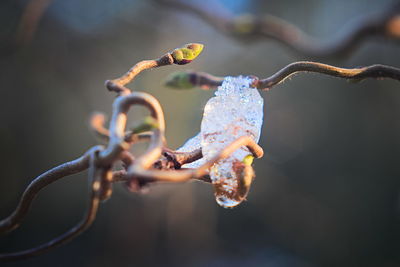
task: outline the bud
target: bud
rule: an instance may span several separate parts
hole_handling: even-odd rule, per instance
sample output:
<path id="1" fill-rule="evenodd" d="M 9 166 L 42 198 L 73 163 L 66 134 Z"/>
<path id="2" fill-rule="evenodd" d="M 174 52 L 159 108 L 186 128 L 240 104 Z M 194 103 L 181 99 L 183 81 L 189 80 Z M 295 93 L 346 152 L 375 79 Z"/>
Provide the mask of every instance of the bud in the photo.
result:
<path id="1" fill-rule="evenodd" d="M 164 85 L 173 89 L 180 89 L 184 90 L 187 89 L 191 89 L 195 87 L 191 80 L 190 76 L 191 76 L 189 72 L 174 72 L 167 77 L 164 84 L 166 84 Z"/>
<path id="2" fill-rule="evenodd" d="M 242 161 L 245 165 L 250 166 L 252 165 L 254 158 L 254 156 L 250 155 L 248 155 L 244 157 Z"/>
<path id="3" fill-rule="evenodd" d="M 202 52 L 204 45 L 197 43 L 191 43 L 189 44 L 188 44 L 183 47 L 175 49 L 171 54 L 174 60 L 174 63 L 180 65 L 188 64 L 192 61 Z"/>
<path id="4" fill-rule="evenodd" d="M 149 116 L 147 116 L 142 123 L 132 129 L 132 133 L 135 134 L 136 134 L 152 130 L 158 128 L 158 123 L 153 117 Z"/>

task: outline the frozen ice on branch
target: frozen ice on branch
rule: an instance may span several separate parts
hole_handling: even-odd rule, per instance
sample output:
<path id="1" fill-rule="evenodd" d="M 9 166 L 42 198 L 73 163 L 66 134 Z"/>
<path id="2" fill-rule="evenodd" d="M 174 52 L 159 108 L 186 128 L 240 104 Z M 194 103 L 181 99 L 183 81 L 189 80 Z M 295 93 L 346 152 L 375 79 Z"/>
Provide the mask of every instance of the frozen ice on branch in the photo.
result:
<path id="1" fill-rule="evenodd" d="M 210 160 L 216 155 L 225 147 L 241 136 L 249 136 L 257 143 L 259 139 L 263 120 L 263 100 L 257 89 L 250 87 L 253 79 L 249 77 L 238 76 L 240 77 L 226 77 L 221 85 L 215 93 L 215 96 L 208 100 L 204 110 L 200 133 L 186 142 L 184 146 L 178 150 L 186 152 L 202 147 L 203 159 L 184 165 L 184 167 L 195 168 L 199 166 L 204 162 Z M 247 192 L 240 192 L 240 180 L 239 176 L 245 165 L 249 162 L 248 157 L 251 153 L 247 148 L 243 146 L 228 157 L 219 161 L 209 169 L 209 175 L 214 186 L 216 199 L 217 203 L 224 207 L 233 207 L 239 204 L 245 199 Z"/>

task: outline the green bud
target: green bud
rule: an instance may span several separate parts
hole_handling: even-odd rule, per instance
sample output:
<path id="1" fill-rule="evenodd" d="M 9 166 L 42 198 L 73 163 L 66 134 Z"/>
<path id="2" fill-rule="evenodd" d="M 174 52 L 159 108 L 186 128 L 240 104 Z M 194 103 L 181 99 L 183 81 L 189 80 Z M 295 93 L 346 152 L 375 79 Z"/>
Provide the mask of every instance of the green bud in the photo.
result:
<path id="1" fill-rule="evenodd" d="M 132 133 L 135 134 L 136 134 L 152 130 L 158 128 L 158 122 L 153 117 L 149 116 L 146 116 L 142 123 L 132 129 Z"/>
<path id="2" fill-rule="evenodd" d="M 253 164 L 254 156 L 250 155 L 247 155 L 242 161 L 245 165 L 250 166 L 251 166 L 252 162 Z"/>
<path id="3" fill-rule="evenodd" d="M 195 87 L 193 83 L 190 80 L 190 73 L 186 72 L 174 72 L 168 76 L 165 82 L 165 86 L 169 87 L 173 89 L 180 89 L 184 90 L 187 89 L 191 89 Z"/>
<path id="4" fill-rule="evenodd" d="M 176 49 L 171 53 L 175 64 L 182 65 L 190 63 L 192 61 L 202 52 L 204 45 L 197 43 L 191 43 L 179 48 Z"/>

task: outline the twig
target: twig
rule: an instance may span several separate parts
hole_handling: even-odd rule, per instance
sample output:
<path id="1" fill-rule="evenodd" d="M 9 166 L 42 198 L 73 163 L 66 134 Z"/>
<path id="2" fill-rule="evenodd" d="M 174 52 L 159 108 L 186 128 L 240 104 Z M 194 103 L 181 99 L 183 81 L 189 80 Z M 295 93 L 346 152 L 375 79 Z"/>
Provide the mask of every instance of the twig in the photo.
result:
<path id="1" fill-rule="evenodd" d="M 190 89 L 194 87 L 199 87 L 202 89 L 207 90 L 214 89 L 222 84 L 223 77 L 219 77 L 203 72 L 187 71 L 182 72 L 175 72 L 168 76 L 165 82 L 164 85 L 173 89 Z"/>
<path id="2" fill-rule="evenodd" d="M 91 125 L 94 131 L 104 140 L 108 142 L 106 150 L 99 146 L 94 147 L 81 157 L 73 161 L 65 163 L 46 172 L 35 179 L 26 189 L 15 211 L 7 218 L 0 222 L 0 233 L 13 230 L 20 224 L 28 211 L 33 200 L 40 190 L 51 183 L 68 175 L 77 173 L 89 168 L 90 192 L 89 206 L 82 221 L 69 231 L 47 243 L 34 248 L 14 253 L 0 254 L 0 261 L 22 259 L 37 255 L 59 246 L 72 239 L 87 229 L 94 220 L 100 201 L 108 199 L 112 193 L 112 183 L 125 181 L 131 187 L 137 180 L 139 187 L 150 182 L 166 181 L 173 182 L 179 182 L 193 178 L 207 182 L 210 181 L 207 172 L 210 167 L 219 160 L 226 157 L 242 146 L 246 146 L 255 157 L 261 157 L 263 153 L 262 149 L 249 137 L 240 137 L 211 160 L 195 170 L 174 170 L 180 168 L 182 164 L 189 163 L 202 157 L 201 150 L 184 153 L 173 151 L 167 148 L 164 135 L 165 127 L 164 115 L 160 104 L 156 98 L 149 94 L 141 92 L 134 92 L 123 86 L 132 80 L 139 73 L 146 68 L 161 66 L 167 64 L 187 64 L 201 52 L 202 45 L 196 44 L 190 44 L 176 50 L 155 61 L 145 61 L 136 65 L 125 75 L 118 79 L 107 82 L 108 89 L 121 94 L 114 100 L 112 117 L 108 129 L 104 127 L 105 117 L 101 114 L 94 115 L 91 120 Z M 148 108 L 152 119 L 150 123 L 152 127 L 138 127 L 142 129 L 151 129 L 151 132 L 141 132 L 136 129 L 126 132 L 127 114 L 132 105 L 142 105 Z M 144 154 L 135 159 L 129 151 L 132 144 L 143 139 L 150 139 L 149 146 Z M 115 164 L 122 161 L 125 170 L 111 171 Z M 138 179 L 147 179 L 143 184 Z M 158 163 L 159 169 L 154 168 Z"/>
<path id="3" fill-rule="evenodd" d="M 104 126 L 105 120 L 105 115 L 101 113 L 98 112 L 93 114 L 90 120 L 90 126 L 93 131 L 100 139 L 106 143 L 108 143 L 110 135 L 109 130 Z M 126 133 L 125 131 L 125 136 L 124 140 L 128 143 L 133 144 L 137 142 L 146 140 L 150 140 L 152 133 L 151 131 L 147 131 L 139 133 L 135 133 L 132 131 L 127 131 Z"/>
<path id="4" fill-rule="evenodd" d="M 11 231 L 17 228 L 25 217 L 32 203 L 36 196 L 43 188 L 52 183 L 58 180 L 67 176 L 75 174 L 81 172 L 85 170 L 89 167 L 89 163 L 90 155 L 95 151 L 99 150 L 101 147 L 97 146 L 92 148 L 82 156 L 75 160 L 68 162 L 56 167 L 49 170 L 39 176 L 31 182 L 24 192 L 17 207 L 13 213 L 8 217 L 0 221 L 0 234 Z"/>
<path id="5" fill-rule="evenodd" d="M 124 96 L 120 96 L 115 99 L 113 110 L 113 115 L 110 124 L 110 141 L 107 149 L 100 153 L 99 161 L 104 163 L 102 164 L 110 163 L 117 159 L 122 151 L 127 150 L 131 145 L 125 141 L 125 130 L 127 118 L 127 113 L 130 107 L 134 104 L 145 105 L 150 111 L 152 117 L 158 122 L 158 128 L 152 133 L 149 150 L 143 155 L 147 158 L 142 157 L 136 160 L 139 161 L 147 167 L 153 162 L 161 155 L 161 148 L 163 144 L 163 138 L 165 126 L 163 111 L 157 99 L 149 94 L 140 92 L 135 92 Z"/>
<path id="6" fill-rule="evenodd" d="M 89 124 L 94 133 L 99 137 L 99 139 L 107 143 L 109 140 L 109 130 L 104 126 L 106 118 L 104 114 L 102 113 L 97 112 L 93 114 L 92 115 L 90 119 Z"/>
<path id="7" fill-rule="evenodd" d="M 255 81 L 253 85 L 259 89 L 266 90 L 282 82 L 287 78 L 296 73 L 301 72 L 314 72 L 336 77 L 360 81 L 369 78 L 380 78 L 378 79 L 388 78 L 400 81 L 400 69 L 391 66 L 379 65 L 378 64 L 359 68 L 341 68 L 321 63 L 304 61 L 300 61 L 288 65 L 271 76 L 267 78 Z"/>
<path id="8" fill-rule="evenodd" d="M 252 15 L 243 15 L 235 16 L 224 9 L 223 11 L 215 7 L 210 7 L 212 3 L 205 7 L 199 4 L 195 4 L 188 1 L 178 0 L 154 0 L 157 2 L 163 4 L 168 7 L 181 10 L 196 15 L 223 33 L 239 39 L 248 39 L 252 37 L 262 37 L 275 40 L 283 44 L 297 53 L 304 56 L 314 58 L 327 58 L 345 56 L 355 50 L 361 42 L 372 36 L 382 36 L 395 39 L 400 39 L 400 3 L 396 2 L 381 13 L 372 16 L 370 15 L 358 18 L 354 22 L 344 26 L 342 31 L 333 38 L 329 40 L 319 41 L 304 32 L 294 25 L 282 19 L 272 16 L 257 17 Z M 222 17 L 222 13 L 230 13 Z M 217 2 L 213 4 L 217 7 Z"/>
<path id="9" fill-rule="evenodd" d="M 263 90 L 268 90 L 293 75 L 300 72 L 310 72 L 319 73 L 335 77 L 348 79 L 349 80 L 361 81 L 368 78 L 373 78 L 382 79 L 387 78 L 400 81 L 400 69 L 395 67 L 377 64 L 365 67 L 353 68 L 341 68 L 321 63 L 308 61 L 298 61 L 300 62 L 295 62 L 288 65 L 269 77 L 264 79 L 259 79 L 258 77 L 251 75 L 254 80 L 252 87 Z M 213 77 L 213 81 L 209 78 L 210 84 L 208 88 L 213 88 L 217 85 L 221 85 L 224 77 L 218 77 L 210 75 L 206 77 Z M 205 75 L 203 72 L 191 72 L 190 75 L 195 77 L 197 77 L 191 80 L 196 81 Z M 181 72 L 174 75 L 180 76 L 180 80 L 187 72 Z M 192 85 L 192 87 L 199 86 L 195 81 Z M 174 85 L 179 86 L 179 83 Z"/>
<path id="10" fill-rule="evenodd" d="M 141 61 L 135 65 L 125 74 L 119 78 L 111 80 L 107 80 L 105 84 L 108 90 L 112 91 L 125 95 L 130 93 L 130 90 L 124 86 L 129 83 L 140 73 L 145 70 L 153 68 L 175 64 L 182 65 L 190 63 L 193 60 L 200 54 L 203 49 L 203 45 L 196 43 L 191 43 L 176 49 L 171 52 L 167 53 L 158 59 Z"/>
<path id="11" fill-rule="evenodd" d="M 30 0 L 27 4 L 24 10 L 19 23 L 18 28 L 16 35 L 16 43 L 19 45 L 25 45 L 29 44 L 32 40 L 37 29 L 39 23 L 44 13 L 52 1 L 53 0 Z"/>
<path id="12" fill-rule="evenodd" d="M 97 151 L 96 149 L 92 149 L 87 153 L 85 154 L 84 158 L 85 159 L 81 158 L 80 164 L 87 168 L 90 160 L 89 177 L 90 185 L 90 189 L 89 206 L 83 219 L 75 226 L 69 230 L 69 231 L 50 241 L 34 248 L 14 253 L 0 254 L 0 261 L 9 261 L 19 259 L 23 259 L 41 254 L 53 248 L 60 246 L 76 237 L 87 229 L 93 222 L 96 216 L 101 196 L 100 177 L 99 172 L 95 167 L 95 163 L 94 156 Z M 40 175 L 35 181 L 43 181 L 44 178 L 39 179 Z M 76 161 L 73 165 L 77 165 Z M 83 169 L 79 169 L 80 171 Z M 63 171 L 66 172 L 67 170 Z"/>
<path id="13" fill-rule="evenodd" d="M 221 151 L 213 158 L 205 163 L 197 169 L 187 169 L 166 171 L 164 170 L 149 170 L 144 168 L 138 164 L 134 164 L 129 167 L 128 171 L 128 175 L 133 179 L 145 179 L 150 182 L 181 182 L 186 181 L 190 179 L 195 179 L 203 176 L 208 174 L 208 169 L 214 164 L 218 161 L 229 156 L 229 155 L 242 146 L 246 146 L 249 150 L 254 156 L 254 157 L 259 158 L 263 156 L 263 151 L 261 147 L 251 138 L 247 136 L 242 136 L 237 139 L 230 144 Z"/>

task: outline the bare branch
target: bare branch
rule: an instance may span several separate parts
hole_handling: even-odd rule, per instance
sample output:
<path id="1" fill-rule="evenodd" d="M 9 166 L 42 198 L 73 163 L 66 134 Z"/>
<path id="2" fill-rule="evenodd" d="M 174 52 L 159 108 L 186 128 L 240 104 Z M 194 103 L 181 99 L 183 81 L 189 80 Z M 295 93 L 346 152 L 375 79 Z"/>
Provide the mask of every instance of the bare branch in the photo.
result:
<path id="1" fill-rule="evenodd" d="M 175 89 L 190 89 L 194 87 L 199 87 L 202 89 L 207 90 L 214 89 L 222 84 L 223 77 L 219 77 L 203 72 L 187 71 L 182 72 L 177 72 L 173 73 L 169 76 L 165 82 L 165 86 Z"/>
<path id="2" fill-rule="evenodd" d="M 25 45 L 29 44 L 32 40 L 34 36 L 37 29 L 39 23 L 43 15 L 48 8 L 52 1 L 53 0 L 30 0 L 26 5 L 26 6 L 21 17 L 16 35 L 16 43 L 19 45 Z"/>
<path id="3" fill-rule="evenodd" d="M 98 151 L 101 147 L 97 146 L 92 148 L 81 157 L 75 160 L 65 163 L 47 171 L 39 176 L 31 182 L 24 192 L 17 207 L 13 213 L 8 217 L 0 221 L 0 234 L 11 231 L 18 227 L 22 221 L 25 217 L 32 203 L 36 196 L 43 188 L 52 183 L 58 180 L 67 176 L 81 172 L 85 170 L 89 167 L 89 160 L 90 156 L 94 151 Z"/>
<path id="4" fill-rule="evenodd" d="M 105 84 L 108 90 L 116 92 L 119 94 L 125 95 L 130 93 L 130 90 L 124 86 L 129 83 L 140 73 L 145 70 L 173 64 L 183 65 L 189 63 L 197 57 L 201 52 L 203 48 L 202 44 L 195 43 L 191 43 L 179 48 L 178 48 L 168 53 L 157 59 L 153 60 L 147 60 L 141 61 L 135 65 L 125 74 L 119 78 L 111 80 L 107 80 Z"/>
<path id="5" fill-rule="evenodd" d="M 156 119 L 159 128 L 154 131 L 151 137 L 149 149 L 143 156 L 137 159 L 137 162 L 139 162 L 145 166 L 150 166 L 161 154 L 161 149 L 163 145 L 163 139 L 165 127 L 164 114 L 158 100 L 149 94 L 140 92 L 133 92 L 131 94 L 117 97 L 114 102 L 113 109 L 113 115 L 110 124 L 110 141 L 107 149 L 100 153 L 99 161 L 104 162 L 101 164 L 111 164 L 114 160 L 118 158 L 121 152 L 128 149 L 131 145 L 125 141 L 125 130 L 127 118 L 127 113 L 130 107 L 134 104 L 144 105 L 149 109 L 153 118 Z"/>
<path id="6" fill-rule="evenodd" d="M 101 189 L 100 184 L 101 170 L 95 167 L 95 162 L 94 155 L 99 150 L 95 149 L 92 149 L 81 158 L 73 162 L 67 163 L 49 171 L 53 173 L 53 177 L 59 179 L 59 175 L 67 176 L 66 172 L 80 171 L 87 168 L 90 160 L 89 176 L 91 193 L 90 195 L 88 208 L 85 215 L 81 221 L 67 232 L 52 240 L 47 243 L 41 245 L 27 250 L 12 253 L 0 254 L 0 261 L 7 261 L 23 259 L 38 255 L 46 252 L 51 249 L 58 247 L 76 237 L 87 229 L 93 222 L 96 216 L 101 196 Z M 58 170 L 56 169 L 67 164 L 72 165 L 62 170 Z M 45 176 L 40 176 L 41 181 L 45 181 Z M 28 187 L 27 191 L 33 187 Z M 31 183 L 34 183 L 37 179 Z"/>
<path id="7" fill-rule="evenodd" d="M 304 61 L 300 61 L 288 65 L 269 77 L 261 80 L 256 80 L 253 85 L 258 89 L 267 90 L 272 87 L 280 83 L 292 75 L 299 72 L 312 72 L 319 73 L 336 77 L 355 80 L 361 81 L 367 78 L 388 78 L 400 81 L 400 69 L 394 67 L 382 65 L 373 65 L 365 67 L 357 68 L 341 68 L 325 64 L 314 62 Z"/>
<path id="8" fill-rule="evenodd" d="M 377 64 L 369 66 L 356 68 L 341 68 L 326 64 L 308 61 L 298 61 L 300 62 L 295 62 L 288 65 L 269 77 L 264 79 L 259 79 L 258 77 L 251 75 L 249 76 L 255 78 L 252 86 L 258 89 L 264 90 L 268 90 L 293 75 L 300 72 L 310 72 L 319 73 L 335 77 L 348 79 L 349 80 L 361 81 L 368 78 L 382 79 L 387 78 L 400 81 L 400 69 L 395 67 Z M 211 83 L 221 85 L 224 77 L 218 77 L 206 74 L 209 77 L 214 77 Z M 205 75 L 203 72 L 191 72 L 190 75 L 197 77 L 201 77 Z M 183 72 L 178 74 L 182 77 L 185 73 Z M 198 86 L 194 82 L 191 87 Z M 211 88 L 210 84 L 209 88 Z"/>
<path id="9" fill-rule="evenodd" d="M 190 152 L 180 152 L 171 150 L 164 148 L 163 150 L 165 155 L 168 157 L 172 158 L 174 162 L 176 162 L 179 166 L 179 167 L 185 164 L 187 164 L 195 161 L 203 157 L 201 148 Z"/>
<path id="10" fill-rule="evenodd" d="M 93 114 L 92 115 L 90 119 L 90 123 L 89 123 L 93 131 L 100 139 L 106 143 L 109 141 L 109 130 L 104 126 L 106 118 L 106 116 L 102 113 L 97 112 Z"/>
<path id="11" fill-rule="evenodd" d="M 15 211 L 8 217 L 0 222 L 0 233 L 8 232 L 18 227 L 28 211 L 32 201 L 41 189 L 53 182 L 66 176 L 80 172 L 90 167 L 89 176 L 91 183 L 91 196 L 88 210 L 83 220 L 69 231 L 47 243 L 31 249 L 14 253 L 0 254 L 0 261 L 21 259 L 40 254 L 60 245 L 72 239 L 87 229 L 94 220 L 99 205 L 99 201 L 108 199 L 112 193 L 112 182 L 128 180 L 123 171 L 112 173 L 111 168 L 120 160 L 127 166 L 136 165 L 146 169 L 151 167 L 160 157 L 166 142 L 164 137 L 165 125 L 163 111 L 157 99 L 147 93 L 131 92 L 125 85 L 144 69 L 171 64 L 187 64 L 197 57 L 203 48 L 202 44 L 188 44 L 169 53 L 155 61 L 144 61 L 137 64 L 125 75 L 118 79 L 107 82 L 107 88 L 120 94 L 114 101 L 112 118 L 108 130 L 104 126 L 105 118 L 104 114 L 95 114 L 92 118 L 90 123 L 93 129 L 103 140 L 108 141 L 108 147 L 104 150 L 99 146 L 91 149 L 81 157 L 73 161 L 65 163 L 46 172 L 35 179 L 26 189 Z M 125 132 L 128 110 L 134 104 L 146 106 L 155 122 L 151 124 L 152 132 L 138 132 L 134 130 Z M 136 160 L 128 150 L 132 144 L 138 141 L 151 139 L 148 150 Z"/>
<path id="12" fill-rule="evenodd" d="M 208 161 L 198 168 L 196 169 L 190 169 L 172 170 L 168 171 L 164 170 L 149 170 L 144 168 L 138 164 L 134 164 L 130 166 L 128 170 L 128 174 L 132 178 L 146 179 L 150 182 L 181 182 L 186 181 L 190 179 L 204 176 L 208 174 L 208 169 L 214 164 L 218 161 L 222 159 L 227 157 L 240 147 L 246 146 L 253 155 L 257 158 L 263 157 L 263 150 L 253 139 L 248 136 L 242 136 L 237 139 L 230 144 L 221 151 L 212 159 Z"/>
<path id="13" fill-rule="evenodd" d="M 97 112 L 97 113 L 93 114 L 90 120 L 90 124 L 91 128 L 93 131 L 103 142 L 108 143 L 110 135 L 109 130 L 104 126 L 105 120 L 105 115 Z M 153 132 L 149 131 L 138 133 L 133 133 L 133 131 L 126 131 L 124 140 L 128 143 L 133 144 L 142 141 L 150 140 Z"/>
<path id="14" fill-rule="evenodd" d="M 297 53 L 304 56 L 315 58 L 323 58 L 344 56 L 353 51 L 364 41 L 368 38 L 374 36 L 382 36 L 395 39 L 400 39 L 400 25 L 399 21 L 400 9 L 400 3 L 397 2 L 390 6 L 384 11 L 372 16 L 370 15 L 359 18 L 345 26 L 335 37 L 329 40 L 319 41 L 305 33 L 296 26 L 282 19 L 272 16 L 257 17 L 252 15 L 243 15 L 235 16 L 216 2 L 207 5 L 207 7 L 187 1 L 179 0 L 155 0 L 155 1 L 168 7 L 184 11 L 196 15 L 223 33 L 238 39 L 249 39 L 252 37 L 262 37 L 275 40 L 283 44 Z"/>

